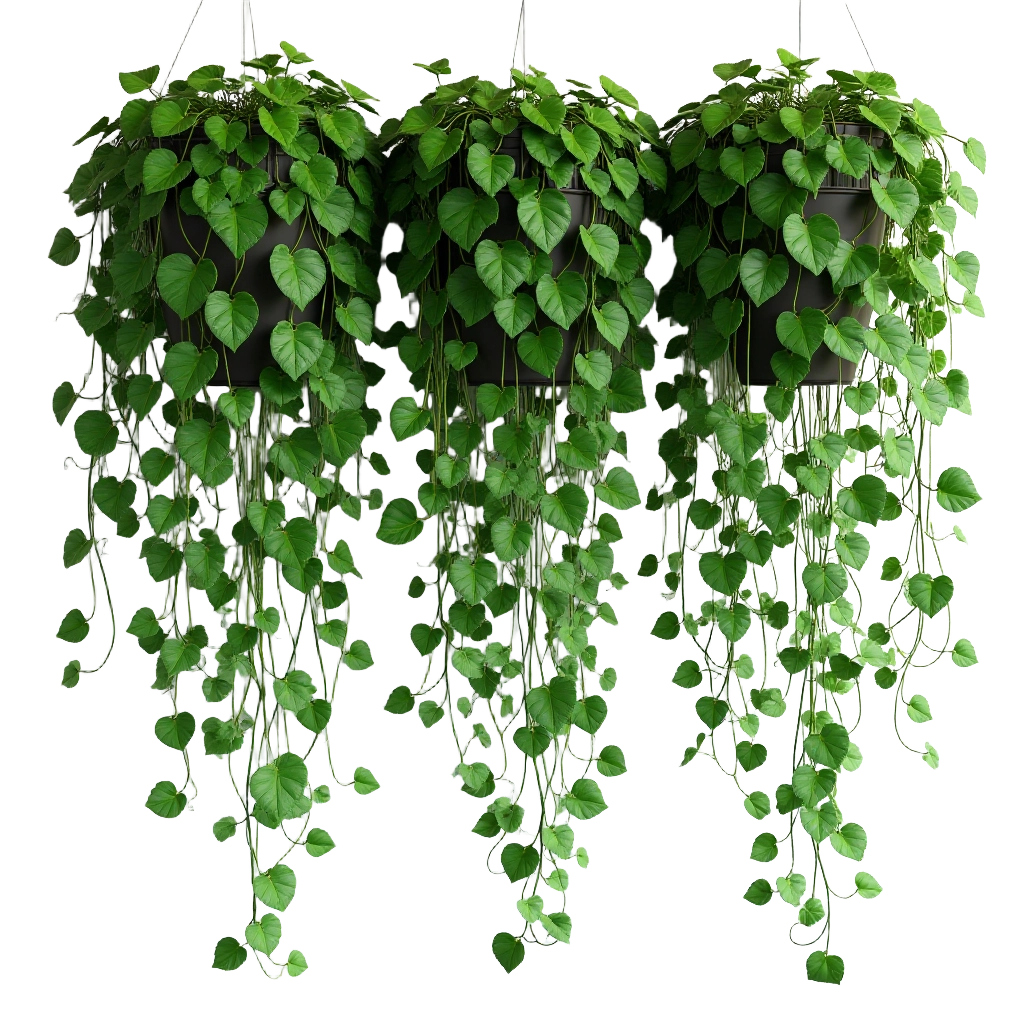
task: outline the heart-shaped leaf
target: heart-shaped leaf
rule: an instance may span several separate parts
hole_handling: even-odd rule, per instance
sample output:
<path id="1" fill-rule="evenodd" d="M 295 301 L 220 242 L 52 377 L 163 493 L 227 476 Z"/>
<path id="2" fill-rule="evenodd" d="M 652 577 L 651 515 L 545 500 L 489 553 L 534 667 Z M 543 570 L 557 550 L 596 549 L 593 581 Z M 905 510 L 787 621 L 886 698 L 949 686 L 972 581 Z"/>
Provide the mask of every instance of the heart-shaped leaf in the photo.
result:
<path id="1" fill-rule="evenodd" d="M 202 258 L 197 265 L 185 254 L 173 253 L 162 260 L 157 271 L 157 284 L 162 298 L 177 315 L 183 318 L 190 316 L 202 306 L 217 282 L 217 270 L 212 260 Z"/>
<path id="2" fill-rule="evenodd" d="M 206 322 L 215 336 L 232 351 L 236 351 L 251 334 L 255 327 L 259 316 L 259 310 L 255 300 L 248 292 L 239 292 L 232 296 L 222 291 L 213 291 L 207 298 L 204 311 Z"/>
<path id="3" fill-rule="evenodd" d="M 492 197 L 505 186 L 515 173 L 515 161 L 511 156 L 504 154 L 494 155 L 485 146 L 478 142 L 473 144 L 468 150 L 466 158 L 469 173 L 481 188 Z"/>
<path id="4" fill-rule="evenodd" d="M 322 257 L 315 249 L 301 248 L 292 253 L 286 245 L 278 244 L 270 255 L 270 269 L 276 283 L 283 294 L 300 310 L 304 309 L 321 290 L 326 282 L 326 270 Z"/>
<path id="5" fill-rule="evenodd" d="M 278 363 L 292 380 L 296 380 L 316 363 L 323 352 L 325 343 L 319 327 L 315 323 L 305 322 L 295 325 L 287 321 L 281 321 L 274 328 L 271 334 L 270 343 L 271 352 Z"/>

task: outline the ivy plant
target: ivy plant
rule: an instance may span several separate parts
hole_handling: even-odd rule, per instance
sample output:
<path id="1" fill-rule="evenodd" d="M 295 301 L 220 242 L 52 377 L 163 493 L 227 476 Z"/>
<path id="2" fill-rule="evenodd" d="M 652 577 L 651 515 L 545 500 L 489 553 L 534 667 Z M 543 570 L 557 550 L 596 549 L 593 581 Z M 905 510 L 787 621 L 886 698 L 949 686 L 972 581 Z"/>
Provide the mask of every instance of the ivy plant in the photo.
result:
<path id="1" fill-rule="evenodd" d="M 310 57 L 283 42 L 282 51 L 245 62 L 240 78 L 226 77 L 224 67 L 207 65 L 157 91 L 157 66 L 119 75 L 129 99 L 116 119 L 101 118 L 78 142 L 100 135 L 100 142 L 66 191 L 85 229 L 60 228 L 49 255 L 58 265 L 73 265 L 88 241 L 84 290 L 73 313 L 92 346 L 81 384 L 62 383 L 52 399 L 59 424 L 71 418 L 86 477 L 86 519 L 68 533 L 63 564 L 86 566 L 94 590 L 91 609 L 68 611 L 56 635 L 72 645 L 85 641 L 97 623 L 96 578 L 100 577 L 110 608 L 110 647 L 98 666 L 85 668 L 77 657 L 64 670 L 63 685 L 73 687 L 107 662 L 117 630 L 104 561 L 106 538 L 144 536 L 138 549 L 156 586 L 150 606 L 136 610 L 126 629 L 154 660 L 154 690 L 162 708 L 152 728 L 168 752 L 168 779 L 154 784 L 145 805 L 160 818 L 177 818 L 197 794 L 191 759 L 198 749 L 225 762 L 238 798 L 212 826 L 219 843 L 241 834 L 253 893 L 242 940 L 229 936 L 216 943 L 213 967 L 236 970 L 252 951 L 264 972 L 298 975 L 308 966 L 302 952 L 278 953 L 283 912 L 300 889 L 287 857 L 298 848 L 317 858 L 335 846 L 327 830 L 311 826 L 313 806 L 330 800 L 327 773 L 337 782 L 328 736 L 340 670 L 362 671 L 374 663 L 367 643 L 349 637 L 349 582 L 359 575 L 348 546 L 330 522 L 335 508 L 358 520 L 364 504 L 382 506 L 381 490 L 362 491 L 362 442 L 381 420 L 364 398 L 384 371 L 364 359 L 355 341 L 370 342 L 383 221 L 378 207 L 380 152 L 361 115 L 371 97 L 357 87 L 302 68 Z M 246 354 L 262 304 L 282 301 L 291 312 L 274 327 L 258 388 L 230 386 L 212 394 L 210 382 L 219 371 L 230 383 L 233 353 Z M 295 245 L 278 244 L 266 256 L 265 289 L 252 295 L 235 286 L 266 231 L 293 224 Z M 203 235 L 191 251 L 170 251 L 168 231 L 185 218 L 202 218 Z M 341 784 L 366 795 L 379 787 L 371 772 L 361 767 Z M 231 252 L 226 276 L 209 256 L 218 239 Z M 181 320 L 182 339 L 166 342 L 165 308 Z"/>
<path id="2" fill-rule="evenodd" d="M 948 517 L 970 509 L 980 498 L 967 471 L 944 462 L 933 438 L 947 417 L 971 413 L 967 376 L 953 365 L 953 323 L 963 311 L 983 317 L 977 257 L 954 246 L 958 212 L 975 215 L 978 196 L 950 166 L 947 145 L 959 142 L 968 161 L 984 173 L 986 152 L 979 140 L 952 137 L 931 105 L 901 100 L 893 77 L 881 72 L 828 72 L 829 81 L 811 86 L 808 60 L 779 49 L 780 67 L 764 74 L 748 60 L 713 68 L 724 84 L 716 93 L 681 108 L 664 128 L 670 176 L 655 218 L 673 238 L 677 267 L 659 298 L 659 313 L 685 328 L 667 346 L 680 371 L 655 389 L 660 408 L 676 410 L 677 422 L 659 440 L 667 481 L 646 499 L 665 524 L 664 550 L 644 557 L 640 575 L 662 577 L 671 605 L 654 624 L 654 636 L 688 645 L 672 683 L 695 693 L 699 733 L 681 763 L 705 757 L 733 779 L 746 812 L 758 823 L 773 815 L 771 788 L 758 780 L 768 754 L 767 720 L 790 717 L 795 734 L 778 748 L 792 762 L 774 790 L 774 811 L 782 820 L 752 836 L 750 859 L 777 869 L 751 882 L 744 899 L 760 907 L 777 895 L 796 912 L 791 941 L 814 948 L 805 963 L 809 980 L 839 984 L 845 965 L 831 945 L 833 898 L 877 897 L 882 886 L 861 867 L 869 842 L 859 811 L 839 800 L 840 780 L 864 760 L 853 738 L 862 717 L 888 701 L 899 742 L 937 769 L 939 753 L 914 733 L 932 718 L 928 700 L 913 687 L 912 666 L 976 664 L 972 643 L 954 638 L 949 611 L 955 585 L 943 568 L 939 542 L 966 536 Z M 766 389 L 747 387 L 738 356 L 751 315 L 791 279 L 804 283 L 823 274 L 830 286 L 824 307 L 801 298 L 800 285 L 774 325 L 781 348 L 770 360 L 777 381 Z M 842 236 L 833 217 L 805 209 L 831 173 L 867 183 L 884 226 L 879 245 Z M 819 347 L 857 365 L 854 380 L 829 386 L 800 386 Z M 784 147 L 780 170 L 768 169 L 771 147 Z M 841 131 L 844 123 L 873 129 L 858 136 Z M 902 542 L 892 522 L 910 523 Z M 840 316 L 840 301 L 863 315 Z"/>
<path id="3" fill-rule="evenodd" d="M 425 477 L 416 499 L 396 498 L 384 510 L 377 537 L 394 545 L 412 542 L 432 519 L 437 548 L 430 579 L 412 578 L 410 597 L 429 595 L 429 609 L 410 637 L 427 664 L 420 685 L 399 685 L 385 704 L 394 715 L 415 712 L 424 727 L 449 730 L 455 747 L 454 775 L 467 795 L 486 802 L 471 830 L 488 843 L 487 865 L 516 888 L 519 923 L 494 937 L 492 952 L 508 973 L 523 961 L 526 943 L 569 942 L 572 923 L 565 904 L 572 868 L 589 864 L 575 833 L 582 823 L 605 811 L 604 781 L 627 771 L 622 749 L 596 739 L 609 714 L 603 692 L 616 685 L 615 669 L 599 662 L 593 626 L 618 621 L 601 588 L 621 589 L 627 582 L 615 568 L 613 545 L 622 535 L 612 511 L 640 505 L 635 479 L 618 460 L 626 454 L 626 436 L 611 420 L 645 407 L 640 373 L 653 365 L 655 343 L 641 323 L 656 297 L 643 272 L 651 245 L 640 230 L 647 195 L 667 184 L 667 166 L 655 148 L 658 128 L 629 92 L 602 76 L 600 91 L 575 80 L 562 94 L 542 71 L 514 72 L 508 88 L 474 77 L 442 85 L 448 61 L 421 65 L 437 76 L 438 87 L 404 115 L 381 126 L 381 145 L 389 151 L 384 187 L 389 216 L 405 231 L 401 251 L 387 259 L 402 292 L 416 299 L 416 324 L 396 324 L 387 337 L 411 372 L 412 394 L 399 398 L 390 412 L 390 426 L 398 441 L 428 435 L 415 460 Z M 476 323 L 491 327 L 490 340 L 506 358 L 496 380 L 468 384 L 482 345 L 466 336 Z M 585 216 L 574 225 L 565 193 L 570 184 L 587 199 Z M 542 383 L 523 384 L 511 356 L 514 351 Z M 549 254 L 571 241 L 571 260 L 558 269 Z M 508 137 L 521 138 L 521 162 L 501 149 Z M 570 356 L 565 380 L 556 380 L 564 351 Z M 500 209 L 512 212 L 510 228 L 499 225 Z"/>

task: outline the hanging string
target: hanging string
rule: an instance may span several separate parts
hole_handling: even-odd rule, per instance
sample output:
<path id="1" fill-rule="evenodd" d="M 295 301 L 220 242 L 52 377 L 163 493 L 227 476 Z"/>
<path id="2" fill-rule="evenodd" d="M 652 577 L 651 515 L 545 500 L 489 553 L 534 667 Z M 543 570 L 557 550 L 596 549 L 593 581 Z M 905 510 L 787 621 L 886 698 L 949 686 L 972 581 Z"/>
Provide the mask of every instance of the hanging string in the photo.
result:
<path id="1" fill-rule="evenodd" d="M 191 33 L 199 19 L 199 13 L 206 4 L 206 0 L 200 0 L 185 29 L 185 33 L 180 42 L 160 87 L 161 93 L 165 90 L 178 61 Z M 252 41 L 253 47 L 253 57 L 256 57 L 256 28 L 253 22 L 253 9 L 252 0 L 242 0 L 242 59 L 246 60 L 246 10 L 249 10 L 249 37 Z"/>
<path id="2" fill-rule="evenodd" d="M 515 46 L 511 66 L 515 67 L 516 57 L 519 51 L 519 41 L 521 35 L 523 43 L 522 47 L 523 59 L 523 75 L 525 80 L 526 72 L 526 30 L 525 7 L 525 0 L 522 0 L 517 30 Z"/>
<path id="3" fill-rule="evenodd" d="M 873 71 L 875 70 L 875 66 L 861 34 L 854 18 L 850 10 L 849 6 L 844 4 L 848 14 L 852 22 L 866 54 Z"/>
<path id="4" fill-rule="evenodd" d="M 169 80 L 185 42 L 186 42 L 193 25 L 203 4 L 204 0 L 200 0 L 199 4 L 196 9 L 189 24 L 188 28 L 168 71 L 160 91 L 161 93 L 165 92 Z"/>

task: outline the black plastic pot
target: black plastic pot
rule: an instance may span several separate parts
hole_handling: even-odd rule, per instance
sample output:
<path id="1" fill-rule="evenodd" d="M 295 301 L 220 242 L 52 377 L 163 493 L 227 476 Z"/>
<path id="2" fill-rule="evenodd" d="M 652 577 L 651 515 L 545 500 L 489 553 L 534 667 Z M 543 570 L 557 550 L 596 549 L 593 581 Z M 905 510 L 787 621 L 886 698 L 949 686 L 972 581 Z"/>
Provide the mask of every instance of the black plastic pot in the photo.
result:
<path id="1" fill-rule="evenodd" d="M 449 307 L 444 320 L 446 339 L 458 337 L 464 342 L 475 342 L 478 347 L 478 356 L 466 367 L 467 383 L 473 387 L 489 383 L 501 385 L 545 385 L 553 382 L 524 364 L 517 354 L 515 341 L 507 336 L 491 314 L 470 327 Z M 566 269 L 583 272 L 587 255 L 579 239 L 579 228 L 589 224 L 592 214 L 594 196 L 575 176 L 569 187 L 560 189 L 570 205 L 571 217 L 568 231 L 550 253 L 553 276 Z M 532 251 L 536 247 L 523 234 L 518 218 L 516 199 L 505 189 L 497 195 L 499 214 L 497 222 L 482 233 L 482 238 L 501 242 L 518 238 Z M 474 263 L 471 254 L 465 252 L 445 235 L 438 245 L 438 262 L 441 269 L 443 288 L 448 275 L 462 265 Z M 553 374 L 554 384 L 561 385 L 571 382 L 573 352 L 576 344 L 576 329 L 559 329 L 563 337 L 563 352 Z M 522 177 L 524 165 L 529 156 L 518 130 L 504 137 L 499 153 L 514 158 L 517 176 Z M 538 309 L 537 327 L 557 326 Z M 549 179 L 546 187 L 555 187 Z"/>
<path id="2" fill-rule="evenodd" d="M 816 197 L 809 197 L 804 209 L 805 217 L 823 213 L 833 218 L 838 223 L 842 240 L 879 246 L 887 220 L 876 205 L 870 189 L 871 171 L 858 181 L 831 168 Z M 748 385 L 774 385 L 777 381 L 771 366 L 771 357 L 783 348 L 776 335 L 776 322 L 780 314 L 793 308 L 798 268 L 791 265 L 790 277 L 783 289 L 759 307 L 748 304 L 749 311 L 738 329 L 734 350 L 735 364 L 741 380 Z M 858 364 L 839 358 L 822 344 L 812 357 L 810 369 L 802 384 L 812 385 L 848 383 L 854 379 Z M 808 307 L 827 309 L 836 304 L 836 297 L 829 272 L 814 276 L 804 269 L 800 275 L 796 310 Z M 859 136 L 876 147 L 882 141 L 882 133 L 877 128 L 849 123 L 837 123 L 837 134 Z M 844 316 L 853 316 L 866 328 L 872 310 L 866 304 L 857 308 L 843 298 L 830 314 L 834 323 Z M 765 171 L 783 174 L 782 158 L 792 144 L 769 144 Z M 748 358 L 748 320 L 749 324 L 749 363 Z"/>
<path id="3" fill-rule="evenodd" d="M 201 215 L 186 214 L 181 208 L 178 192 L 191 189 L 196 177 L 191 174 L 169 197 L 160 214 L 162 256 L 181 252 L 196 261 L 200 252 L 215 263 L 218 275 L 216 289 L 249 292 L 259 305 L 259 317 L 252 335 L 233 353 L 214 337 L 205 323 L 202 310 L 183 320 L 162 302 L 168 338 L 173 342 L 189 340 L 198 346 L 209 345 L 217 350 L 220 357 L 211 385 L 227 386 L 229 379 L 232 386 L 257 387 L 262 369 L 277 365 L 270 351 L 270 334 L 278 322 L 289 319 L 292 308 L 290 300 L 280 291 L 270 272 L 269 255 L 278 244 L 315 248 L 315 242 L 303 216 L 289 225 L 268 207 L 268 225 L 263 237 L 238 260 Z M 269 140 L 268 156 L 258 165 L 269 175 L 268 190 L 278 181 L 288 182 L 292 158 L 282 152 L 273 140 Z M 310 321 L 321 323 L 330 315 L 328 286 L 302 311 L 295 310 L 292 320 L 296 323 Z M 163 145 L 174 150 L 180 158 L 187 157 L 193 146 L 205 142 L 205 136 L 193 134 L 191 143 L 186 143 L 187 136 L 175 136 L 161 140 Z"/>

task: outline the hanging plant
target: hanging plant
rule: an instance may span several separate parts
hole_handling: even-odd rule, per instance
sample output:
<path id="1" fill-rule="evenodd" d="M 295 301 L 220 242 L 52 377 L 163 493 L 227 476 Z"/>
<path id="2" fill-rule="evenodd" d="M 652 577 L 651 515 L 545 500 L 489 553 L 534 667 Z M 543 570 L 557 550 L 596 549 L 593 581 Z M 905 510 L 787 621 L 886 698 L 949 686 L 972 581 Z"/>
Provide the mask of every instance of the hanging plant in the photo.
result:
<path id="1" fill-rule="evenodd" d="M 600 593 L 603 582 L 621 590 L 626 581 L 614 568 L 613 544 L 622 534 L 612 512 L 640 504 L 630 471 L 609 461 L 626 454 L 626 438 L 611 417 L 645 407 L 640 371 L 653 365 L 654 341 L 640 323 L 654 304 L 654 290 L 642 273 L 651 249 L 640 229 L 647 193 L 666 184 L 665 162 L 648 144 L 658 141 L 657 127 L 628 92 L 602 76 L 603 94 L 578 81 L 562 95 L 542 71 L 514 72 L 508 89 L 474 77 L 442 86 L 447 60 L 423 66 L 438 76 L 438 88 L 398 120 L 384 123 L 380 143 L 389 150 L 385 194 L 390 215 L 404 230 L 402 249 L 386 260 L 403 293 L 416 297 L 416 326 L 395 325 L 385 342 L 396 345 L 417 395 L 399 398 L 390 412 L 390 427 L 399 441 L 431 433 L 415 460 L 426 477 L 414 502 L 401 497 L 386 505 L 377 536 L 390 544 L 408 544 L 431 518 L 436 530 L 435 577 L 412 579 L 410 597 L 431 594 L 429 614 L 411 630 L 412 644 L 428 660 L 421 685 L 396 687 L 385 707 L 394 714 L 416 711 L 423 726 L 449 729 L 456 745 L 455 775 L 464 792 L 487 803 L 472 830 L 490 842 L 487 864 L 517 887 L 520 925 L 493 938 L 493 954 L 509 973 L 524 960 L 526 942 L 569 942 L 571 923 L 565 904 L 571 860 L 586 868 L 589 855 L 576 841 L 576 826 L 607 809 L 601 780 L 627 770 L 621 748 L 596 740 L 609 709 L 601 692 L 615 687 L 616 670 L 600 664 L 590 631 L 598 620 L 615 625 L 615 611 Z"/>
<path id="2" fill-rule="evenodd" d="M 327 732 L 340 667 L 361 671 L 373 663 L 367 644 L 348 639 L 349 577 L 359 576 L 346 543 L 330 527 L 334 507 L 358 520 L 363 505 L 382 506 L 380 489 L 361 490 L 361 443 L 381 419 L 364 399 L 384 371 L 363 359 L 355 340 L 370 343 L 382 224 L 378 209 L 380 153 L 359 112 L 372 97 L 348 83 L 292 69 L 311 60 L 284 42 L 283 51 L 243 63 L 252 73 L 226 78 L 224 66 L 207 66 L 157 92 L 157 66 L 119 76 L 130 98 L 116 120 L 101 119 L 78 142 L 100 135 L 102 140 L 66 190 L 86 231 L 58 230 L 49 258 L 64 266 L 78 261 L 83 237 L 89 241 L 85 288 L 73 314 L 94 346 L 81 386 L 63 382 L 52 399 L 57 421 L 64 424 L 80 399 L 93 405 L 74 419 L 74 435 L 87 461 L 87 520 L 65 540 L 64 566 L 86 563 L 93 586 L 92 610 L 68 612 L 57 635 L 68 643 L 84 642 L 96 620 L 95 578 L 99 572 L 110 606 L 111 647 L 96 669 L 71 660 L 62 681 L 69 688 L 107 662 L 116 632 L 104 561 L 105 534 L 146 535 L 139 550 L 157 587 L 151 607 L 139 608 L 126 629 L 155 660 L 155 688 L 165 706 L 154 727 L 158 740 L 181 756 L 180 776 L 154 785 L 145 806 L 163 818 L 176 818 L 197 793 L 190 758 L 200 739 L 206 754 L 226 759 L 239 804 L 212 826 L 218 842 L 243 833 L 253 892 L 245 942 L 226 937 L 216 944 L 213 967 L 235 970 L 253 949 L 262 969 L 301 974 L 307 962 L 297 949 L 275 961 L 283 912 L 296 894 L 296 873 L 284 860 L 298 846 L 316 858 L 335 846 L 326 829 L 310 827 L 312 806 L 330 799 L 325 773 L 336 779 Z M 365 794 L 378 788 L 371 772 L 360 767 L 346 784 Z M 216 646 L 211 619 L 219 619 L 227 638 Z M 376 455 L 369 461 L 379 473 L 388 469 Z"/>
<path id="3" fill-rule="evenodd" d="M 725 84 L 716 95 L 686 106 L 665 126 L 671 175 L 657 218 L 673 238 L 677 269 L 659 297 L 659 313 L 686 327 L 668 346 L 666 356 L 680 360 L 680 373 L 656 387 L 659 406 L 678 409 L 678 424 L 662 436 L 659 447 L 672 486 L 651 490 L 646 507 L 662 511 L 668 555 L 645 557 L 640 575 L 655 575 L 666 561 L 666 596 L 677 608 L 658 617 L 653 635 L 670 641 L 682 633 L 694 645 L 672 679 L 679 687 L 704 690 L 695 705 L 702 727 L 682 764 L 705 755 L 735 780 L 747 813 L 760 822 L 773 811 L 754 774 L 769 756 L 761 722 L 790 714 L 795 721 L 792 762 L 773 795 L 782 823 L 753 838 L 751 859 L 779 865 L 777 879 L 756 878 L 744 896 L 753 905 L 769 904 L 775 894 L 799 910 L 792 941 L 817 947 L 806 960 L 808 979 L 839 984 L 845 964 L 831 949 L 833 898 L 876 897 L 882 887 L 864 870 L 848 881 L 844 858 L 859 866 L 869 843 L 857 811 L 839 800 L 839 780 L 863 762 L 852 735 L 881 699 L 894 702 L 897 739 L 935 769 L 939 753 L 911 733 L 932 716 L 927 698 L 910 688 L 912 666 L 976 664 L 974 647 L 952 633 L 949 607 L 954 588 L 942 565 L 938 542 L 964 533 L 945 518 L 981 500 L 966 470 L 944 464 L 932 436 L 950 413 L 971 413 L 967 376 L 952 366 L 952 321 L 964 310 L 983 317 L 976 256 L 953 248 L 957 210 L 975 214 L 977 195 L 950 166 L 945 148 L 949 135 L 933 108 L 916 99 L 906 104 L 887 73 L 829 71 L 830 83 L 809 87 L 809 61 L 779 49 L 782 67 L 762 77 L 749 60 L 714 67 Z M 967 160 L 984 172 L 985 148 L 973 137 L 962 144 Z M 889 591 L 866 577 L 872 545 L 884 553 L 879 572 Z M 911 526 L 903 545 L 884 524 L 901 518 Z M 702 584 L 689 578 L 694 555 Z"/>

